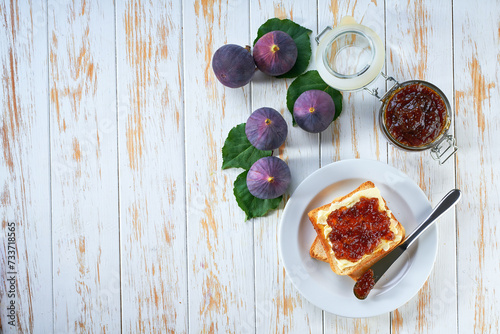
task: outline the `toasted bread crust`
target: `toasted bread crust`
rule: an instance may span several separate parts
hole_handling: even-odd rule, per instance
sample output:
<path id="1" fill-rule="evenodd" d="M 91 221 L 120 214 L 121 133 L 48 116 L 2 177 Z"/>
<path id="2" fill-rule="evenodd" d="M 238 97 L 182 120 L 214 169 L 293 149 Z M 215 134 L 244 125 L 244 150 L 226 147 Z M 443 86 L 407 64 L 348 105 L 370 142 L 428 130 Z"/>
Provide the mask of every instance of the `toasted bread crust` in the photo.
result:
<path id="1" fill-rule="evenodd" d="M 319 237 L 316 237 L 311 246 L 310 251 L 310 256 L 315 259 L 328 263 L 328 258 L 327 253 Z"/>
<path id="2" fill-rule="evenodd" d="M 314 258 L 324 261 L 325 257 L 331 268 L 334 272 L 340 275 L 347 275 L 356 280 L 371 266 L 397 246 L 400 242 L 390 242 L 388 250 L 379 249 L 367 256 L 354 266 L 347 268 L 343 270 L 338 267 L 334 259 L 334 255 L 329 244 L 326 239 L 323 232 L 323 227 L 317 223 L 317 215 L 319 210 L 328 210 L 332 203 L 343 201 L 345 199 L 352 196 L 357 192 L 367 189 L 376 187 L 371 181 L 367 181 L 353 191 L 346 195 L 335 199 L 330 203 L 322 206 L 313 210 L 307 214 L 317 233 L 317 237 L 313 243 L 310 250 L 310 255 Z M 397 223 L 398 235 L 401 235 L 401 241 L 404 239 L 405 232 L 403 227 L 391 212 L 391 218 Z M 384 201 L 385 210 L 388 210 L 386 201 Z M 319 249 L 322 245 L 323 250 Z"/>

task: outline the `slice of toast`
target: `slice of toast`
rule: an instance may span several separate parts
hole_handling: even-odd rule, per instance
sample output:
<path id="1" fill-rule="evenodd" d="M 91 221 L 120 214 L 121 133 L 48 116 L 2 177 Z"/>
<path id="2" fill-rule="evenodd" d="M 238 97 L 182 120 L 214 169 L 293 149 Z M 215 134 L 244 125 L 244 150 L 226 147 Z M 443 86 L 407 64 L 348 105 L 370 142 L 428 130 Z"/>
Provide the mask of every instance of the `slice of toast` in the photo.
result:
<path id="1" fill-rule="evenodd" d="M 322 243 L 320 238 L 317 236 L 313 242 L 310 249 L 310 253 L 311 257 L 320 261 L 327 263 L 329 263 L 327 252 L 324 247 Z M 355 281 L 365 272 L 368 267 L 360 267 L 359 269 L 352 273 L 347 276 L 351 277 Z"/>
<path id="2" fill-rule="evenodd" d="M 328 258 L 327 252 L 323 246 L 321 239 L 317 236 L 313 242 L 310 249 L 310 256 L 315 259 L 328 263 L 329 263 Z"/>
<path id="3" fill-rule="evenodd" d="M 310 256 L 313 258 L 326 263 L 329 263 L 327 252 L 324 247 L 322 243 L 320 238 L 317 236 L 313 242 L 310 249 Z M 370 267 L 364 266 L 360 268 L 347 276 L 351 277 L 355 281 Z M 383 257 L 383 256 L 376 260 L 377 261 Z M 374 261 L 370 266 L 375 263 Z"/>
<path id="4" fill-rule="evenodd" d="M 344 196 L 337 198 L 330 203 L 322 206 L 313 210 L 308 213 L 309 218 L 317 233 L 317 237 L 310 249 L 310 255 L 313 257 L 323 261 L 325 260 L 329 263 L 332 270 L 339 275 L 347 275 L 356 280 L 369 267 L 388 253 L 400 243 L 404 238 L 405 232 L 403 227 L 397 220 L 387 206 L 386 202 L 381 196 L 379 191 L 372 182 L 367 181 L 350 193 Z M 390 220 L 390 228 L 394 235 L 393 240 L 381 240 L 375 249 L 370 253 L 363 256 L 360 260 L 353 262 L 346 259 L 338 259 L 333 252 L 331 245 L 327 239 L 330 227 L 326 222 L 326 217 L 332 212 L 344 206 L 350 207 L 359 201 L 360 197 L 379 198 L 380 211 L 386 212 Z"/>

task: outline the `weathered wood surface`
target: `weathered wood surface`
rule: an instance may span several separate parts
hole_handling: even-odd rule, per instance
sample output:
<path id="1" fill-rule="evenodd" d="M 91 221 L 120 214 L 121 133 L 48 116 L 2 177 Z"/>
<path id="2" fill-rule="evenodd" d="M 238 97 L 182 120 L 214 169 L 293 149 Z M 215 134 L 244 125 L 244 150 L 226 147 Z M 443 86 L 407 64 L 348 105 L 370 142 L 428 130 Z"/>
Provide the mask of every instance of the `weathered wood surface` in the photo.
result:
<path id="1" fill-rule="evenodd" d="M 94 332 L 120 332 L 120 262 L 118 204 L 118 174 L 117 151 L 114 7 L 113 1 L 88 2 L 84 0 L 71 3 L 48 2 L 50 125 L 52 221 L 54 331 L 58 333 L 87 331 Z"/>
<path id="2" fill-rule="evenodd" d="M 118 135 L 119 158 L 121 268 L 122 330 L 127 333 L 152 333 L 162 328 L 169 332 L 181 333 L 186 331 L 187 325 L 186 221 L 185 216 L 184 148 L 183 95 L 182 84 L 181 5 L 176 1 L 151 3 L 131 0 L 126 2 L 117 2 L 116 11 L 117 53 Z"/>
<path id="3" fill-rule="evenodd" d="M 1 228 L 0 243 L 0 332 L 7 332 L 9 328 L 7 313 L 7 306 L 10 302 L 11 290 L 7 272 L 17 272 L 15 286 L 17 297 L 15 301 L 18 319 L 15 323 L 20 332 L 49 332 L 53 330 L 51 231 L 51 212 L 49 123 L 48 112 L 49 108 L 47 20 L 46 16 L 47 4 L 42 1 L 36 1 L 28 5 L 15 2 L 0 3 L 0 60 L 1 64 L 0 123 L 0 212 Z M 14 270 L 9 269 L 7 261 L 8 223 L 14 223 L 17 251 Z"/>
<path id="4" fill-rule="evenodd" d="M 456 119 L 455 125 L 458 144 L 461 148 L 456 160 L 457 171 L 456 180 L 457 186 L 463 190 L 465 195 L 461 204 L 457 209 L 457 280 L 458 302 L 458 329 L 464 333 L 485 333 L 499 331 L 500 320 L 499 283 L 500 270 L 499 261 L 499 247 L 500 231 L 498 227 L 500 188 L 500 177 L 498 171 L 500 164 L 499 132 L 500 128 L 500 119 L 498 113 L 500 106 L 499 66 L 500 62 L 500 4 L 496 2 L 478 2 L 456 1 L 453 7 L 455 110 Z"/>
<path id="5" fill-rule="evenodd" d="M 495 144 L 500 126 L 496 111 L 500 106 L 498 79 L 500 58 L 500 6 L 494 1 L 362 1 L 263 1 L 171 0 L 166 2 L 81 0 L 69 3 L 55 0 L 27 2 L 8 1 L 0 4 L 0 58 L 2 62 L 0 188 L 2 227 L 0 258 L 0 333 L 122 332 L 127 333 L 182 332 L 411 333 L 480 333 L 498 331 L 498 231 L 494 220 L 500 214 L 498 178 L 495 168 L 500 162 Z M 276 153 L 289 163 L 294 180 L 285 200 L 308 174 L 324 165 L 347 158 L 377 159 L 401 169 L 416 181 L 434 204 L 455 185 L 465 192 L 461 204 L 439 221 L 439 250 L 435 267 L 423 289 L 409 302 L 393 312 L 369 319 L 345 319 L 325 312 L 306 301 L 292 285 L 280 259 L 277 244 L 277 228 L 284 205 L 266 217 L 246 222 L 231 192 L 238 170 L 222 170 L 221 147 L 230 128 L 245 121 L 252 111 L 265 105 L 281 111 L 289 126 L 289 138 Z M 386 44 L 386 72 L 399 80 L 424 79 L 442 88 L 455 110 L 454 132 L 460 149 L 456 158 L 439 167 L 427 153 L 406 153 L 389 146 L 377 126 L 378 101 L 366 92 L 344 93 L 344 111 L 338 120 L 322 135 L 311 135 L 291 126 L 291 118 L 285 104 L 286 89 L 293 80 L 272 79 L 258 72 L 251 85 L 237 89 L 224 88 L 215 78 L 210 65 L 213 53 L 224 43 L 252 45 L 259 25 L 271 17 L 289 18 L 313 30 L 311 41 L 327 25 L 335 25 L 347 14 L 376 31 Z M 7 325 L 7 222 L 15 222 L 17 235 L 17 327 Z M 381 78 L 373 85 L 385 89 Z"/>
<path id="6" fill-rule="evenodd" d="M 250 86 L 237 89 L 226 88 L 218 82 L 211 68 L 212 56 L 219 46 L 227 43 L 250 44 L 249 7 L 247 1 L 202 1 L 184 2 L 184 25 L 183 44 L 184 48 L 185 136 L 186 201 L 187 211 L 187 255 L 189 322 L 189 332 L 252 332 L 255 325 L 253 233 L 253 224 L 244 221 L 244 214 L 238 207 L 232 194 L 233 182 L 240 171 L 235 170 L 221 171 L 222 161 L 221 149 L 229 129 L 245 121 L 250 112 Z"/>

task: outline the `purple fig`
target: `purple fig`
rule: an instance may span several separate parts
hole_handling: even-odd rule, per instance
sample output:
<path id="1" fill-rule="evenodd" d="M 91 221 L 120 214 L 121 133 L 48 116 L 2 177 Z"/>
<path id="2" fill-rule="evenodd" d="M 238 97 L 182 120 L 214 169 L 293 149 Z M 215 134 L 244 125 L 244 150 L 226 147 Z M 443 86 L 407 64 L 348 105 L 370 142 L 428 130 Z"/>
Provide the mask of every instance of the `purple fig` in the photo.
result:
<path id="1" fill-rule="evenodd" d="M 319 90 L 309 90 L 300 95 L 295 102 L 294 107 L 294 117 L 297 124 L 306 131 L 313 133 L 318 133 L 324 131 L 330 124 L 333 121 L 335 113 L 335 106 L 332 97 L 326 92 Z"/>
<path id="2" fill-rule="evenodd" d="M 255 63 L 250 51 L 250 47 L 244 48 L 240 46 L 232 44 L 228 44 L 219 48 L 215 53 L 212 60 L 212 68 L 218 80 L 224 85 L 231 88 L 236 88 L 241 87 L 249 83 L 255 72 Z"/>
<path id="3" fill-rule="evenodd" d="M 251 194 L 256 197 L 262 199 L 271 199 L 279 197 L 285 193 L 291 181 L 291 174 L 288 165 L 282 160 L 276 157 L 271 156 L 262 158 L 255 162 L 250 169 L 247 175 L 247 186 Z"/>
<path id="4" fill-rule="evenodd" d="M 256 110 L 251 114 L 246 123 L 245 130 L 246 135 L 251 144 L 258 149 L 263 150 L 271 150 L 280 147 L 284 142 L 287 136 L 287 130 L 288 130 L 286 122 L 280 113 L 271 108 L 264 107 Z"/>
<path id="5" fill-rule="evenodd" d="M 279 76 L 291 70 L 297 59 L 298 50 L 294 40 L 287 33 L 280 31 L 272 31 L 262 36 L 255 44 L 253 52 L 253 56 L 258 69 L 267 74 L 273 76 Z"/>

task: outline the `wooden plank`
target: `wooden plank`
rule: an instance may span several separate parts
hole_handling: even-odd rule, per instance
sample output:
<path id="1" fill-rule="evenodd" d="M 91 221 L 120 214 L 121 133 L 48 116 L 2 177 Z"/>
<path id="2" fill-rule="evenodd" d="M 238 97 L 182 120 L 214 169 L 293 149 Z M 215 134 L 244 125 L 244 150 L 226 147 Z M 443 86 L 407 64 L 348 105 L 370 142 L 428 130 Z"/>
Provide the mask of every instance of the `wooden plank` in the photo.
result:
<path id="1" fill-rule="evenodd" d="M 458 235 L 457 240 L 458 274 L 457 281 L 458 293 L 458 328 L 461 333 L 485 333 L 498 331 L 500 319 L 498 293 L 498 278 L 500 274 L 498 256 L 500 233 L 498 226 L 500 190 L 499 186 L 500 178 L 497 169 L 500 164 L 500 150 L 498 145 L 500 122 L 498 111 L 500 107 L 499 65 L 500 59 L 500 6 L 498 2 L 476 1 L 472 2 L 456 0 L 453 4 L 454 30 L 454 50 L 456 118 L 455 122 L 458 144 L 460 148 L 457 157 L 457 186 L 465 192 L 461 203 L 457 208 L 457 223 Z"/>
<path id="2" fill-rule="evenodd" d="M 248 1 L 232 2 L 196 0 L 183 2 L 184 30 L 183 36 L 184 56 L 186 158 L 188 272 L 189 332 L 254 332 L 255 321 L 254 308 L 253 223 L 244 221 L 244 214 L 237 205 L 232 192 L 233 182 L 241 170 L 221 170 L 222 162 L 221 148 L 230 129 L 240 123 L 245 122 L 250 112 L 250 87 L 232 89 L 223 87 L 212 72 L 211 61 L 213 54 L 219 47 L 227 43 L 243 45 L 250 44 Z"/>
<path id="3" fill-rule="evenodd" d="M 132 0 L 117 3 L 117 72 L 119 125 L 121 246 L 122 274 L 122 328 L 125 333 L 146 333 L 161 332 L 178 333 L 187 332 L 187 286 L 184 157 L 184 136 L 182 76 L 183 67 L 182 54 L 181 3 L 176 1 L 150 3 Z"/>
<path id="4" fill-rule="evenodd" d="M 378 112 L 380 105 L 377 99 L 368 93 L 363 91 L 345 92 L 343 101 L 344 105 L 341 116 L 335 121 L 331 127 L 321 134 L 321 162 L 323 166 L 339 160 L 354 158 L 359 158 L 379 160 L 386 162 L 387 156 L 387 144 L 378 127 Z M 370 1 L 362 1 L 348 2 L 319 0 L 319 19 L 318 32 L 330 25 L 337 26 L 342 18 L 348 15 L 353 17 L 358 22 L 371 28 L 384 40 L 384 2 Z M 389 314 L 363 319 L 351 319 L 336 316 L 325 312 L 325 332 L 344 333 L 386 333 L 390 325 L 390 319 Z M 384 78 L 378 78 L 369 88 L 377 87 L 384 91 Z"/>
<path id="5" fill-rule="evenodd" d="M 284 332 L 305 333 L 318 333 L 322 331 L 322 311 L 307 301 L 292 284 L 289 278 L 292 273 L 286 273 L 279 255 L 278 242 L 278 227 L 285 201 L 294 190 L 305 178 L 319 167 L 319 139 L 317 134 L 310 134 L 297 127 L 292 127 L 292 118 L 286 106 L 286 92 L 293 79 L 276 79 L 257 71 L 252 86 L 252 111 L 261 107 L 271 107 L 279 111 L 284 117 L 288 125 L 288 136 L 286 142 L 273 153 L 287 162 L 291 170 L 292 176 L 292 183 L 279 210 L 271 213 L 265 217 L 254 220 L 255 273 L 256 333 Z M 290 2 L 272 1 L 251 2 L 251 42 L 256 38 L 258 27 L 268 19 L 274 17 L 291 19 L 295 22 L 312 30 L 311 43 L 315 35 L 317 23 L 316 6 L 316 1 L 294 1 Z"/>
<path id="6" fill-rule="evenodd" d="M 2 146 L 0 157 L 0 218 L 2 222 L 0 241 L 0 306 L 0 332 L 8 333 L 19 332 L 53 332 L 52 305 L 52 272 L 50 194 L 50 155 L 49 150 L 47 38 L 46 2 L 38 1 L 30 3 L 12 1 L 0 3 L 0 15 L 2 23 L 0 27 L 0 53 L 2 77 L 2 92 L 0 96 L 0 139 Z M 15 224 L 16 250 L 15 264 L 12 269 L 7 264 L 8 246 L 7 248 L 9 223 Z M 17 272 L 15 286 L 15 298 L 7 281 L 11 276 L 6 272 Z M 16 319 L 7 318 L 7 308 L 11 301 L 15 301 Z M 13 319 L 14 325 L 8 324 Z"/>
<path id="7" fill-rule="evenodd" d="M 118 215 L 117 135 L 116 112 L 114 6 L 112 1 L 83 1 L 66 4 L 56 1 L 49 1 L 48 7 L 50 62 L 50 111 L 52 166 L 51 174 L 52 180 L 54 287 L 54 328 L 56 332 L 120 332 L 120 279 Z"/>
<path id="8" fill-rule="evenodd" d="M 447 96 L 452 104 L 452 80 L 453 76 L 452 57 L 452 10 L 450 2 L 421 1 L 402 6 L 398 1 L 387 1 L 386 6 L 387 65 L 389 74 L 401 82 L 406 80 L 415 79 L 427 80 L 439 87 Z M 455 221 L 453 212 L 449 212 L 438 221 L 439 241 L 437 259 L 429 279 L 415 297 L 406 304 L 392 313 L 392 333 L 425 332 L 456 332 L 456 313 L 455 262 Z M 389 164 L 403 171 L 417 182 L 434 206 L 455 184 L 454 177 L 455 171 L 453 159 L 441 166 L 431 158 L 429 152 L 408 153 L 391 146 L 389 152 Z"/>

